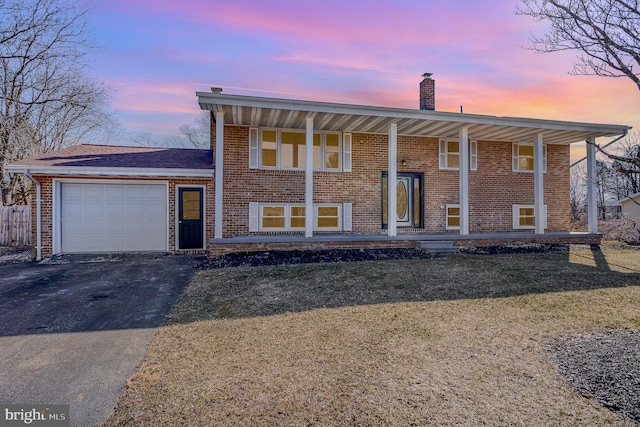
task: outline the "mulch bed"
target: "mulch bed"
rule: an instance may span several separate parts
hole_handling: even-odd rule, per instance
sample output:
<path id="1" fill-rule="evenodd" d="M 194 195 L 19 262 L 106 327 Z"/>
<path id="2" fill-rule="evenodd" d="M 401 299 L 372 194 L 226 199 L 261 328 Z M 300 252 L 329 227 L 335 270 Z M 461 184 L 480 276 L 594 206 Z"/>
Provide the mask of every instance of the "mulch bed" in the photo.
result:
<path id="1" fill-rule="evenodd" d="M 560 373 L 579 393 L 588 398 L 596 400 L 609 409 L 622 415 L 640 424 L 640 330 L 616 331 L 585 335 L 570 336 L 558 340 L 550 347 L 549 352 L 551 359 L 558 364 Z"/>
<path id="2" fill-rule="evenodd" d="M 246 266 L 289 265 L 311 263 L 329 263 L 363 261 L 410 259 L 423 259 L 438 256 L 419 249 L 389 248 L 385 249 L 346 249 L 324 250 L 303 250 L 239 252 L 208 259 L 201 264 L 201 268 L 220 268 Z M 525 253 L 559 251 L 569 251 L 569 245 L 549 244 L 512 244 L 480 248 L 466 247 L 461 248 L 461 253 L 485 254 L 518 253 Z"/>

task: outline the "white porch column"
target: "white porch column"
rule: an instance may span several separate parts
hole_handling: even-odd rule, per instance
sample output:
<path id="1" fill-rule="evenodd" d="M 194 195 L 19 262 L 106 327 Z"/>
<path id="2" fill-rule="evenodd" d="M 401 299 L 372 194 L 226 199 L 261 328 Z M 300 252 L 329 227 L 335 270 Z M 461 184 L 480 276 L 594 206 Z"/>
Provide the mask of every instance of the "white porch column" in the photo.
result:
<path id="1" fill-rule="evenodd" d="M 308 117 L 306 120 L 306 136 L 305 145 L 306 149 L 305 178 L 305 237 L 313 237 L 314 220 L 313 197 L 313 117 Z"/>
<path id="2" fill-rule="evenodd" d="M 223 237 L 223 164 L 224 142 L 224 112 L 219 111 L 215 113 L 216 129 L 215 152 L 215 211 L 214 216 L 215 222 L 214 237 L 218 239 Z"/>
<path id="3" fill-rule="evenodd" d="M 545 223 L 544 216 L 544 173 L 543 138 L 542 133 L 538 133 L 534 138 L 534 201 L 535 223 L 535 234 L 544 234 L 544 227 Z"/>
<path id="4" fill-rule="evenodd" d="M 397 198 L 396 190 L 397 182 L 397 123 L 392 123 L 389 128 L 388 141 L 388 171 L 387 190 L 388 196 L 387 205 L 388 211 L 387 215 L 388 223 L 387 233 L 389 237 L 393 237 L 397 235 L 397 212 L 396 214 Z"/>
<path id="5" fill-rule="evenodd" d="M 460 216 L 460 235 L 469 235 L 469 139 L 468 128 L 461 128 L 459 132 L 459 194 Z"/>
<path id="6" fill-rule="evenodd" d="M 589 138 L 586 145 L 587 173 L 586 181 L 587 191 L 587 202 L 588 224 L 588 232 L 594 234 L 598 233 L 598 223 L 597 200 L 597 190 L 596 183 L 597 179 L 596 156 L 595 139 L 596 138 Z"/>

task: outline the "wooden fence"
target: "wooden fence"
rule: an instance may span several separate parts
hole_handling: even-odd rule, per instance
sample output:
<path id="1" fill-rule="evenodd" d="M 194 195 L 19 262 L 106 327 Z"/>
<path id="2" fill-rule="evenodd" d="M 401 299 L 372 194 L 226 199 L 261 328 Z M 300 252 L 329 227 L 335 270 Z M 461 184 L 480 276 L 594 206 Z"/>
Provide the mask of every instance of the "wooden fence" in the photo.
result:
<path id="1" fill-rule="evenodd" d="M 31 244 L 31 206 L 0 206 L 0 246 L 25 246 Z"/>

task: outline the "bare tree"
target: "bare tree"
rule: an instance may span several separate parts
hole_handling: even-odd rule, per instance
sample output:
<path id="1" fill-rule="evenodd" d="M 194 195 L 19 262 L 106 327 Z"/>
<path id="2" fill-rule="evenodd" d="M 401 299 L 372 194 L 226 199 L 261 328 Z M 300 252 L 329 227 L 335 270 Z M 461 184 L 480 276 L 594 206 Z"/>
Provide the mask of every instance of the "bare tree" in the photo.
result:
<path id="1" fill-rule="evenodd" d="M 632 193 L 637 193 L 640 189 L 640 136 L 637 132 L 629 135 L 625 139 L 621 141 L 620 145 L 617 150 L 605 150 L 598 144 L 593 144 L 597 151 L 601 153 L 613 162 L 613 166 L 618 173 L 625 176 Z"/>
<path id="2" fill-rule="evenodd" d="M 210 134 L 211 130 L 210 125 L 210 120 L 208 112 L 204 112 L 197 117 L 191 124 L 184 124 L 179 127 L 179 132 L 181 137 L 188 141 L 190 148 L 194 148 L 205 149 L 210 147 Z"/>
<path id="3" fill-rule="evenodd" d="M 587 205 L 585 178 L 586 175 L 583 168 L 572 168 L 570 172 L 570 200 L 571 222 L 577 226 L 585 225 L 584 223 Z"/>
<path id="4" fill-rule="evenodd" d="M 20 159 L 83 142 L 93 142 L 105 128 L 114 124 L 113 117 L 105 110 L 110 95 L 106 87 L 86 75 L 88 53 L 92 50 L 86 34 L 87 10 L 78 7 L 74 2 L 63 0 L 0 0 L 0 170 L 6 164 Z M 26 203 L 29 182 L 15 174 L 8 174 L 9 179 L 0 181 L 0 204 Z"/>
<path id="5" fill-rule="evenodd" d="M 547 33 L 541 36 L 532 35 L 532 50 L 544 53 L 571 50 L 579 52 L 572 74 L 579 75 L 593 75 L 611 77 L 626 77 L 632 80 L 640 91 L 640 12 L 638 8 L 638 0 L 521 0 L 521 5 L 517 6 L 516 14 L 531 16 L 534 20 L 548 22 L 550 27 Z"/>

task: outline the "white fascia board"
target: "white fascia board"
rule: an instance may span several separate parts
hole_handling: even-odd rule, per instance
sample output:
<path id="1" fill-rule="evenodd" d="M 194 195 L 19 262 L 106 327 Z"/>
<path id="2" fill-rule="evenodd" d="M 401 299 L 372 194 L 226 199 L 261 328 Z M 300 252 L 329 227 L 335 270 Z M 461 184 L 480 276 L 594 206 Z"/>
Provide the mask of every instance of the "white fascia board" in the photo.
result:
<path id="1" fill-rule="evenodd" d="M 421 110 L 359 105 L 320 102 L 274 98 L 257 97 L 206 92 L 196 92 L 201 109 L 206 110 L 219 111 L 225 106 L 248 107 L 267 109 L 295 110 L 313 113 L 325 113 L 364 116 L 380 116 L 389 118 L 443 121 L 465 124 L 479 124 L 533 128 L 543 130 L 563 130 L 591 132 L 613 136 L 625 133 L 631 130 L 630 126 L 623 125 L 603 124 L 514 117 L 505 117 L 471 114 L 465 114 L 428 110 Z"/>
<path id="2" fill-rule="evenodd" d="M 5 165 L 4 171 L 14 173 L 26 173 L 44 175 L 79 175 L 102 176 L 121 176 L 144 177 L 183 177 L 212 178 L 214 173 L 213 169 L 177 169 L 157 168 L 123 168 L 115 167 L 111 168 L 89 167 L 40 166 L 15 165 Z"/>

